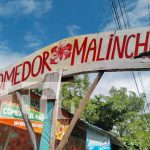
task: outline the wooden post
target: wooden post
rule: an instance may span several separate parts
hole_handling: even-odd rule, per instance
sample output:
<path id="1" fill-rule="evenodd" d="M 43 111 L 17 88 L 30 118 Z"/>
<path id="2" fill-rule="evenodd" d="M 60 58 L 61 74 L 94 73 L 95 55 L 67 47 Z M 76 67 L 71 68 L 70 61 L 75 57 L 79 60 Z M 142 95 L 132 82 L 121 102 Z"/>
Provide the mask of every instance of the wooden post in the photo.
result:
<path id="1" fill-rule="evenodd" d="M 29 133 L 33 147 L 34 150 L 38 150 L 38 141 L 33 129 L 33 128 L 29 119 L 28 116 L 25 106 L 23 99 L 20 92 L 18 91 L 16 92 L 18 103 L 19 101 L 19 105 L 23 118 L 23 119 L 26 125 L 26 127 Z"/>
<path id="2" fill-rule="evenodd" d="M 12 134 L 13 130 L 12 132 L 12 127 L 10 125 L 9 129 L 9 133 L 7 137 L 6 142 L 5 142 L 3 150 L 7 150 L 7 147 L 11 138 Z"/>
<path id="3" fill-rule="evenodd" d="M 55 138 L 56 124 L 58 112 L 58 102 L 60 87 L 62 72 L 63 71 L 58 71 L 60 72 L 54 72 L 46 75 L 44 82 L 42 95 L 41 100 L 42 103 L 43 101 L 43 107 L 46 103 L 47 104 L 46 109 L 47 107 L 46 113 L 42 135 L 41 140 L 40 146 L 40 150 L 55 150 Z M 47 103 L 44 102 L 47 101 Z M 42 109 L 43 111 L 43 108 Z M 47 133 L 48 132 L 50 133 Z"/>
<path id="4" fill-rule="evenodd" d="M 80 116 L 88 101 L 91 95 L 99 81 L 102 76 L 104 72 L 100 72 L 95 79 L 87 93 L 83 100 L 81 102 L 77 111 L 74 115 L 73 119 L 72 119 L 69 127 L 66 133 L 63 137 L 58 146 L 56 150 L 62 150 L 66 144 L 71 133 L 74 127 Z"/>

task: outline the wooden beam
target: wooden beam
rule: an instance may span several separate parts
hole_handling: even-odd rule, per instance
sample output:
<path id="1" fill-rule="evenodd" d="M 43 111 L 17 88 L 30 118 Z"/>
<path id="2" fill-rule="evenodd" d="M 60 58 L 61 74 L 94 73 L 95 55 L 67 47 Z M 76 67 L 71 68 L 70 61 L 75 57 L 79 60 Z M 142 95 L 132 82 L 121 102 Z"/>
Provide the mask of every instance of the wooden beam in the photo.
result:
<path id="1" fill-rule="evenodd" d="M 44 122 L 43 126 L 42 135 L 41 137 L 39 150 L 49 150 L 50 148 L 50 138 L 52 126 L 52 116 L 54 107 L 54 103 L 48 100 L 47 99 L 46 108 Z"/>
<path id="2" fill-rule="evenodd" d="M 62 71 L 61 71 L 57 73 L 56 76 L 56 81 L 54 82 L 57 82 L 57 87 L 55 87 L 56 92 L 55 90 L 56 95 L 54 103 L 54 107 L 52 121 L 51 137 L 50 140 L 50 150 L 55 150 L 55 139 L 56 129 L 56 125 L 58 113 L 58 108 L 59 102 L 58 102 L 60 90 L 61 82 L 62 75 Z"/>
<path id="3" fill-rule="evenodd" d="M 29 119 L 28 116 L 25 106 L 21 93 L 18 91 L 16 92 L 17 98 L 17 99 L 19 103 L 20 110 L 23 117 L 23 119 L 25 123 L 27 130 L 29 133 L 33 147 L 34 150 L 38 150 L 38 141 L 35 133 L 34 132 L 33 128 Z"/>
<path id="4" fill-rule="evenodd" d="M 5 143 L 4 146 L 3 150 L 7 150 L 7 147 L 11 138 L 13 131 L 11 126 L 9 126 L 9 132 Z"/>
<path id="5" fill-rule="evenodd" d="M 40 150 L 46 150 L 50 149 L 51 150 L 55 150 L 55 138 L 56 124 L 58 112 L 58 101 L 60 89 L 62 73 L 62 71 L 58 71 L 60 72 L 55 72 L 47 74 L 44 81 L 43 86 L 43 90 L 41 98 L 41 106 L 42 106 L 48 109 L 47 111 L 46 109 L 46 114 L 49 115 L 44 117 L 46 117 L 44 123 L 44 124 L 41 141 L 40 146 Z M 43 111 L 44 111 L 43 107 L 42 110 Z M 48 134 L 46 133 L 49 132 Z"/>
<path id="6" fill-rule="evenodd" d="M 72 119 L 69 127 L 66 133 L 63 137 L 58 146 L 56 150 L 63 150 L 64 146 L 65 146 L 72 131 L 75 126 L 75 125 L 80 117 L 80 116 L 88 101 L 91 95 L 98 83 L 102 76 L 104 72 L 100 72 L 95 79 L 87 93 L 84 98 L 81 102 L 78 109 L 74 115 L 73 119 Z"/>
<path id="7" fill-rule="evenodd" d="M 133 59 L 133 57 L 144 51 L 146 52 L 150 51 L 149 46 L 149 42 L 150 26 L 147 27 L 136 29 L 121 30 L 113 32 L 105 32 L 93 34 L 83 35 L 68 38 L 54 43 L 28 56 L 16 63 L 5 68 L 0 71 L 1 78 L 0 79 L 1 86 L 0 87 L 0 95 L 3 96 L 20 89 L 26 88 L 42 82 L 44 78 L 47 73 L 59 70 L 63 70 L 63 77 L 69 77 L 74 75 L 83 73 L 87 72 L 104 71 L 104 70 L 109 71 L 140 70 L 150 70 L 150 63 L 149 59 Z M 127 45 L 128 48 L 126 53 L 127 53 L 124 57 L 120 56 L 119 57 L 119 53 L 110 53 L 110 42 L 113 47 L 117 39 L 120 41 L 118 46 Z M 141 48 L 139 51 L 135 48 L 137 44 L 136 39 L 138 39 L 146 42 L 144 44 L 144 49 Z M 89 52 L 88 47 L 92 47 L 90 46 L 94 39 L 94 45 L 98 46 L 94 52 L 94 57 Z M 20 79 L 19 82 L 16 81 L 16 84 L 10 84 L 16 80 L 16 79 L 11 78 L 12 75 L 18 79 Z M 130 38 L 133 34 L 136 35 L 130 44 L 129 43 Z M 11 77 L 6 80 L 5 79 L 6 74 Z M 100 55 L 107 59 L 104 61 L 100 57 Z M 78 49 L 83 49 L 84 53 L 81 53 Z M 126 55 L 131 53 L 134 53 L 130 57 Z M 36 73 L 36 76 L 33 76 L 32 73 Z M 38 58 L 38 65 L 36 58 L 40 57 Z M 141 36 L 137 36 L 138 33 Z M 127 38 L 127 40 L 123 39 Z M 76 55 L 76 51 L 78 52 Z"/>

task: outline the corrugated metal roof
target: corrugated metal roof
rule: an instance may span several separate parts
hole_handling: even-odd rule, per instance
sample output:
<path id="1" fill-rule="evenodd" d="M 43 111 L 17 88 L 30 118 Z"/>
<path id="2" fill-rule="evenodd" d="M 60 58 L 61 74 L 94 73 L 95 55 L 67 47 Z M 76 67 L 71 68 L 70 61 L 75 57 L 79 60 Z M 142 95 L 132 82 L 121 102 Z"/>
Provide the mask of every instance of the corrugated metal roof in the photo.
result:
<path id="1" fill-rule="evenodd" d="M 89 128 L 95 131 L 96 132 L 97 132 L 102 135 L 106 136 L 110 138 L 111 142 L 112 143 L 124 149 L 127 149 L 126 145 L 124 145 L 121 141 L 116 138 L 118 137 L 116 137 L 111 133 L 102 129 L 91 124 L 82 119 L 79 119 L 76 125 L 76 126 L 80 125 L 78 126 L 82 125 L 83 127 L 84 128 L 80 127 L 83 129 L 86 130 Z M 71 115 L 72 115 L 73 118 L 73 114 L 72 114 L 65 109 L 66 108 L 61 107 L 61 109 L 65 110 L 67 112 Z"/>

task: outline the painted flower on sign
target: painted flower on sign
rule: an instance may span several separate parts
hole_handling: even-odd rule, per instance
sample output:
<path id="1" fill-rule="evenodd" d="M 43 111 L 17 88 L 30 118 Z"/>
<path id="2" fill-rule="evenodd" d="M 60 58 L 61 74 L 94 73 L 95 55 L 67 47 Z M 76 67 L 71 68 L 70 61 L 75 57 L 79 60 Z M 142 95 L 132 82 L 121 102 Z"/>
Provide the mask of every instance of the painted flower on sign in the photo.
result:
<path id="1" fill-rule="evenodd" d="M 71 50 L 72 46 L 69 42 L 68 44 L 61 44 L 58 46 L 53 47 L 51 51 L 52 56 L 50 62 L 51 60 L 51 64 L 56 64 L 63 60 L 65 60 L 71 56 Z"/>

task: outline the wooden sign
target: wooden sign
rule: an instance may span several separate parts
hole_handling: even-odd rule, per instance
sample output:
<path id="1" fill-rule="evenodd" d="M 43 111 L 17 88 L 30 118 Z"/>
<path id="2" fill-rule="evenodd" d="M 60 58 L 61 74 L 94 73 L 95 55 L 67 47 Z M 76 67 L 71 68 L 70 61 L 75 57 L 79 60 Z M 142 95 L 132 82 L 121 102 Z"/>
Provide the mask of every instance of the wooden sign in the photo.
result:
<path id="1" fill-rule="evenodd" d="M 26 126 L 21 114 L 20 109 L 18 105 L 19 104 L 13 103 L 2 102 L 1 104 L 0 111 L 0 124 L 3 124 L 18 128 L 27 130 L 26 129 Z M 44 119 L 44 113 L 40 112 L 36 110 L 32 107 L 27 107 L 27 112 L 33 128 L 34 130 L 34 132 L 42 134 Z M 60 119 L 56 121 L 56 131 L 55 135 L 56 139 L 61 140 L 63 136 L 66 132 L 69 126 L 70 120 L 68 119 Z"/>
<path id="2" fill-rule="evenodd" d="M 134 59 L 134 57 L 138 56 L 140 53 L 150 51 L 150 26 L 145 28 L 134 29 L 126 30 L 121 30 L 114 32 L 106 32 L 102 33 L 92 34 L 77 36 L 61 40 L 42 49 L 28 56 L 14 64 L 0 71 L 0 95 L 4 95 L 6 94 L 25 87 L 30 86 L 36 83 L 42 82 L 46 74 L 50 72 L 61 70 L 63 71 L 63 76 L 70 76 L 81 73 L 86 72 L 93 72 L 101 70 L 109 71 L 141 69 L 150 69 L 150 61 L 148 57 L 146 58 Z"/>

